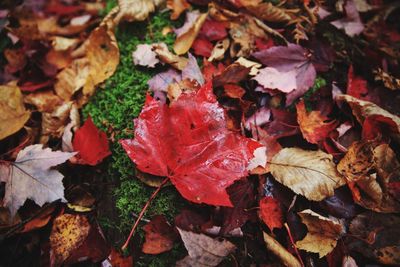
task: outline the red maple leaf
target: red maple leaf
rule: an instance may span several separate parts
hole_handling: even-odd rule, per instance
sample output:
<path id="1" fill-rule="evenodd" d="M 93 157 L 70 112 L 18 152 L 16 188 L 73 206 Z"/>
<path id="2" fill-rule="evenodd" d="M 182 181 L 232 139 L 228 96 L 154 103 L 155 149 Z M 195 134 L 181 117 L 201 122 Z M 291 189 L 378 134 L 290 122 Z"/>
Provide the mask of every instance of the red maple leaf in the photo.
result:
<path id="1" fill-rule="evenodd" d="M 121 140 L 120 142 L 130 158 L 137 166 L 138 170 L 159 176 L 168 176 L 182 196 L 193 202 L 214 205 L 233 206 L 225 189 L 240 178 L 248 175 L 247 167 L 255 149 L 261 146 L 258 142 L 244 137 L 230 131 L 226 127 L 226 121 L 224 111 L 219 105 L 212 91 L 211 82 L 208 82 L 196 92 L 182 94 L 179 99 L 168 106 L 148 96 L 139 118 L 135 120 L 135 128 L 134 139 Z"/>
<path id="2" fill-rule="evenodd" d="M 274 198 L 270 196 L 266 196 L 260 200 L 260 217 L 263 221 L 269 228 L 271 231 L 275 228 L 279 228 L 283 227 L 283 215 L 282 210 L 278 201 Z"/>
<path id="3" fill-rule="evenodd" d="M 90 117 L 88 117 L 83 126 L 76 131 L 74 136 L 73 143 L 73 147 L 74 151 L 78 151 L 80 153 L 76 156 L 77 160 L 77 163 L 81 164 L 96 165 L 100 162 L 106 157 L 111 154 L 109 149 L 108 142 L 106 134 L 98 129 L 95 125 Z"/>

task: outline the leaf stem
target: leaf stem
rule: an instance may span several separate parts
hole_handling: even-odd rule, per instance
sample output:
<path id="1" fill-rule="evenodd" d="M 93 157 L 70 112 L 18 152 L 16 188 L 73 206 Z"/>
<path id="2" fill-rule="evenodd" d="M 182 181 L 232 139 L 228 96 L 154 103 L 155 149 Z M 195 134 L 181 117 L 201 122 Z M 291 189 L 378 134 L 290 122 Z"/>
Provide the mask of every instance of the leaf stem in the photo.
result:
<path id="1" fill-rule="evenodd" d="M 294 248 L 296 255 L 300 262 L 302 267 L 304 267 L 305 266 L 303 261 L 302 260 L 302 259 L 299 252 L 298 251 L 293 238 L 289 227 L 287 223 L 284 224 L 284 225 L 288 233 L 289 238 L 291 242 L 293 248 Z"/>
<path id="2" fill-rule="evenodd" d="M 136 229 L 139 224 L 139 223 L 153 200 L 161 190 L 162 187 L 168 182 L 169 178 L 167 176 L 158 187 L 152 194 L 143 207 L 136 220 L 127 239 L 121 249 L 124 250 L 128 247 L 130 240 L 134 234 Z"/>

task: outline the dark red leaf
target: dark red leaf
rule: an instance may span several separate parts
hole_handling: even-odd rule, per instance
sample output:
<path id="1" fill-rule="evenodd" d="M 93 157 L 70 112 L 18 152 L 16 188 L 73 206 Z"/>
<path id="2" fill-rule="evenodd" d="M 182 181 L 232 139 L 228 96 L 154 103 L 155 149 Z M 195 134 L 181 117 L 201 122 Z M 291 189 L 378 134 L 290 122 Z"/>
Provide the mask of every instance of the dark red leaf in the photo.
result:
<path id="1" fill-rule="evenodd" d="M 192 47 L 194 54 L 198 55 L 199 56 L 207 57 L 207 58 L 211 56 L 211 52 L 213 49 L 213 44 L 208 40 L 204 38 L 198 38 L 193 42 Z"/>
<path id="2" fill-rule="evenodd" d="M 182 196 L 195 203 L 204 203 L 212 205 L 233 206 L 225 189 L 237 180 L 248 175 L 247 165 L 253 154 L 254 150 L 261 145 L 255 141 L 229 131 L 226 127 L 226 122 L 224 111 L 219 105 L 212 90 L 210 81 L 196 92 L 189 92 L 181 95 L 178 100 L 172 103 L 169 107 L 153 99 L 149 95 L 138 119 L 135 120 L 135 138 L 120 141 L 128 155 L 141 171 L 155 175 L 169 177 Z"/>
<path id="3" fill-rule="evenodd" d="M 101 162 L 104 158 L 111 154 L 109 149 L 107 137 L 105 133 L 97 128 L 90 117 L 89 116 L 83 126 L 76 131 L 73 141 L 73 149 L 80 153 L 76 156 L 79 164 L 86 164 L 94 166 Z"/>
<path id="4" fill-rule="evenodd" d="M 165 217 L 161 215 L 158 215 L 153 217 L 151 221 L 142 228 L 145 232 L 145 243 L 143 244 L 142 251 L 147 254 L 159 254 L 171 250 L 173 247 L 174 242 L 177 237 L 176 233 L 174 232 L 174 228 L 168 223 Z"/>
<path id="5" fill-rule="evenodd" d="M 368 94 L 367 81 L 360 77 L 361 76 L 356 76 L 354 73 L 353 66 L 350 66 L 349 70 L 348 71 L 348 77 L 347 94 L 363 100 L 369 100 L 364 97 Z"/>
<path id="6" fill-rule="evenodd" d="M 199 35 L 210 41 L 215 41 L 220 40 L 226 37 L 227 36 L 227 32 L 224 24 L 225 23 L 212 20 L 206 20 L 203 25 L 200 31 Z"/>

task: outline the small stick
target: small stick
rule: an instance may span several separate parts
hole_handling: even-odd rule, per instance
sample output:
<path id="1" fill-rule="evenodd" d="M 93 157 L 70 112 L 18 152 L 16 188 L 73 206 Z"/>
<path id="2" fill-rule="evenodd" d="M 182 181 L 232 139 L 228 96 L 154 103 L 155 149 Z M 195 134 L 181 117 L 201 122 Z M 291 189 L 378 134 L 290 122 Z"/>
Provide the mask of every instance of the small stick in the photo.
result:
<path id="1" fill-rule="evenodd" d="M 146 203 L 139 214 L 135 222 L 127 239 L 121 249 L 124 250 L 128 247 L 130 239 L 131 239 L 138 225 L 150 205 L 150 204 L 160 191 L 163 186 L 168 182 L 169 178 L 165 178 L 156 190 L 155 190 Z"/>

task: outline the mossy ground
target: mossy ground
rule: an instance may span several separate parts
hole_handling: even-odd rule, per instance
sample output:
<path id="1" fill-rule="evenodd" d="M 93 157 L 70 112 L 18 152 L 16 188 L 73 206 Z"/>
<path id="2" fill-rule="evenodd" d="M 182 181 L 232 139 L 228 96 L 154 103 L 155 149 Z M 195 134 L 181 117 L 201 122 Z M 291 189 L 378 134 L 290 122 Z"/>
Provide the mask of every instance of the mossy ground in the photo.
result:
<path id="1" fill-rule="evenodd" d="M 103 86 L 83 109 L 84 117 L 90 115 L 93 119 L 97 126 L 108 132 L 108 136 L 113 132 L 115 141 L 111 144 L 112 156 L 106 161 L 108 172 L 104 174 L 107 181 L 115 186 L 113 192 L 116 206 L 119 214 L 118 218 L 113 218 L 107 214 L 100 218 L 103 228 L 121 233 L 126 237 L 135 219 L 133 213 L 138 214 L 154 190 L 134 177 L 134 166 L 117 141 L 123 138 L 132 138 L 133 118 L 138 116 L 142 107 L 147 89 L 147 81 L 161 69 L 151 69 L 134 66 L 131 55 L 138 44 L 160 42 L 164 42 L 168 45 L 172 45 L 175 37 L 171 34 L 164 36 L 160 32 L 164 27 L 172 25 L 168 12 L 161 13 L 159 12 L 146 22 L 124 24 L 120 26 L 116 34 L 120 50 L 120 64 L 116 72 Z M 157 214 L 164 214 L 170 221 L 178 211 L 182 199 L 173 187 L 167 187 L 162 189 L 151 205 L 145 216 L 147 218 Z M 145 256 L 135 259 L 135 266 L 172 266 L 177 259 L 181 258 L 184 251 L 183 246 L 178 246 L 170 252 L 155 256 Z M 115 4 L 112 2 L 108 4 L 108 10 Z M 138 236 L 143 237 L 143 232 L 139 231 Z"/>

